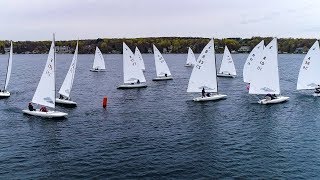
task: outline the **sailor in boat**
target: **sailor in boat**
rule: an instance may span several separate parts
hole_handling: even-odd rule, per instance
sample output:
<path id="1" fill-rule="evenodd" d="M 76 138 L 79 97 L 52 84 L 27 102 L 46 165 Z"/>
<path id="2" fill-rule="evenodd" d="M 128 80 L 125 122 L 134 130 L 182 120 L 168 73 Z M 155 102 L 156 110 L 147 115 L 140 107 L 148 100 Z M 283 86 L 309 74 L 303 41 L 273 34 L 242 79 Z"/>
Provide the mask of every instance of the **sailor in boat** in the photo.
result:
<path id="1" fill-rule="evenodd" d="M 278 97 L 274 94 L 267 94 L 265 97 L 265 99 L 269 101 L 277 98 Z"/>
<path id="2" fill-rule="evenodd" d="M 138 78 L 137 83 L 138 84 L 140 84 L 140 80 Z"/>
<path id="3" fill-rule="evenodd" d="M 69 98 L 60 94 L 59 99 L 66 100 L 71 100 Z"/>
<path id="4" fill-rule="evenodd" d="M 167 73 L 165 73 L 165 77 L 167 77 Z"/>
<path id="5" fill-rule="evenodd" d="M 202 92 L 202 97 L 205 97 L 205 93 L 206 95 L 205 90 L 203 87 Z"/>
<path id="6" fill-rule="evenodd" d="M 41 112 L 48 112 L 47 108 L 44 106 L 43 105 L 40 109 Z"/>
<path id="7" fill-rule="evenodd" d="M 28 106 L 28 109 L 31 111 L 35 111 L 35 109 L 33 107 L 32 103 L 30 102 Z"/>
<path id="8" fill-rule="evenodd" d="M 318 94 L 320 93 L 320 85 L 317 85 L 316 89 L 315 87 L 315 93 Z"/>

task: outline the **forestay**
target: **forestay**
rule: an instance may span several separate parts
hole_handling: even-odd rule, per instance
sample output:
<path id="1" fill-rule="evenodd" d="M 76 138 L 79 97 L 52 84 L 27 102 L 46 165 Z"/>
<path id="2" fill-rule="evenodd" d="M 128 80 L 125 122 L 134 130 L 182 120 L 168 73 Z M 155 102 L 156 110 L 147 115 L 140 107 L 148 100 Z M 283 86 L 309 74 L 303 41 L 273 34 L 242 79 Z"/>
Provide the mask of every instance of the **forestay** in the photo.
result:
<path id="1" fill-rule="evenodd" d="M 95 56 L 94 58 L 93 69 L 105 69 L 105 62 L 103 56 L 103 55 L 98 47 L 96 47 Z"/>
<path id="2" fill-rule="evenodd" d="M 259 44 L 258 43 L 250 53 L 244 65 L 243 72 L 243 81 L 247 83 L 250 83 L 251 81 L 251 77 L 255 75 L 252 74 L 253 71 L 254 73 L 255 63 L 257 63 L 262 56 L 263 51 L 264 47 L 264 40 L 262 40 Z"/>
<path id="3" fill-rule="evenodd" d="M 138 48 L 137 46 L 135 49 L 135 54 L 134 55 L 135 61 L 139 64 L 140 68 L 144 71 L 145 70 L 145 66 L 144 61 L 142 57 L 142 55 L 139 49 Z"/>
<path id="4" fill-rule="evenodd" d="M 143 72 L 138 63 L 136 58 L 134 58 L 134 54 L 133 53 L 128 46 L 124 43 L 123 44 L 123 67 L 124 79 L 124 83 L 136 83 L 138 79 L 141 82 L 146 82 Z"/>
<path id="5" fill-rule="evenodd" d="M 211 40 L 210 41 L 205 47 L 202 51 L 196 62 L 195 66 L 193 68 L 189 81 L 187 92 L 201 92 L 203 88 L 204 88 L 206 92 L 217 92 L 217 87 L 216 68 L 216 64 L 214 48 L 214 42 L 215 41 Z"/>
<path id="6" fill-rule="evenodd" d="M 188 55 L 186 64 L 192 64 L 192 65 L 196 64 L 196 59 L 194 54 L 191 48 L 189 46 L 188 51 Z"/>
<path id="7" fill-rule="evenodd" d="M 42 75 L 37 88 L 33 97 L 32 102 L 38 104 L 54 108 L 55 106 L 55 46 L 54 41 L 53 39 L 45 67 Z"/>
<path id="8" fill-rule="evenodd" d="M 225 47 L 223 57 L 221 64 L 221 66 L 219 72 L 220 74 L 225 73 L 223 74 L 230 73 L 230 75 L 234 75 L 234 76 L 236 75 L 236 71 L 232 57 L 230 52 L 228 48 L 227 47 L 226 45 Z"/>
<path id="9" fill-rule="evenodd" d="M 169 69 L 165 60 L 160 52 L 156 47 L 157 46 L 153 45 L 154 55 L 155 61 L 156 73 L 158 77 L 162 77 L 166 75 L 164 74 L 167 74 L 167 76 L 171 76 L 171 73 Z"/>
<path id="10" fill-rule="evenodd" d="M 7 68 L 7 71 L 5 83 L 4 90 L 7 90 L 8 84 L 10 79 L 12 66 L 13 50 L 13 45 L 11 40 L 11 44 L 9 56 Z"/>
<path id="11" fill-rule="evenodd" d="M 315 89 L 319 84 L 320 86 L 320 54 L 319 43 L 317 40 L 309 50 L 302 63 L 299 74 L 297 84 L 297 90 L 308 89 Z"/>
<path id="12" fill-rule="evenodd" d="M 254 71 L 251 77 L 250 87 L 249 92 L 251 94 L 280 94 L 279 74 L 278 71 L 278 61 L 277 56 L 278 52 L 277 43 L 277 39 L 275 38 L 264 48 L 263 52 L 263 56 L 261 58 L 257 59 L 257 63 L 254 64 Z"/>
<path id="13" fill-rule="evenodd" d="M 76 47 L 72 61 L 66 76 L 61 87 L 59 91 L 59 95 L 60 94 L 64 96 L 69 98 L 70 97 L 70 93 L 72 88 L 75 74 L 77 64 L 78 48 L 78 41 Z"/>

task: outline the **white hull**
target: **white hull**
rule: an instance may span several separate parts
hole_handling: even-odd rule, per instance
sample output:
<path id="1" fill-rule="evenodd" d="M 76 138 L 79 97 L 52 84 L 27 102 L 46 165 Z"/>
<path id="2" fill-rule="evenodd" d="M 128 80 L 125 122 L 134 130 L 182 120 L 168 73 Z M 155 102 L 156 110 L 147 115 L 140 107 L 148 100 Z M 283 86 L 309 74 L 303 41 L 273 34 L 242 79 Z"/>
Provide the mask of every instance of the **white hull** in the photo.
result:
<path id="1" fill-rule="evenodd" d="M 145 88 L 148 86 L 145 84 L 124 84 L 122 85 L 121 85 L 117 88 L 120 89 L 125 89 L 140 88 Z"/>
<path id="2" fill-rule="evenodd" d="M 220 77 L 225 77 L 234 78 L 237 76 L 235 75 L 230 75 L 232 74 L 228 75 L 230 74 L 224 74 L 218 73 L 217 76 Z"/>
<path id="3" fill-rule="evenodd" d="M 77 103 L 73 101 L 69 100 L 62 99 L 56 98 L 55 102 L 57 103 L 55 104 L 60 104 L 73 106 L 77 106 Z"/>
<path id="4" fill-rule="evenodd" d="M 31 111 L 27 109 L 21 111 L 24 111 L 22 112 L 29 115 L 42 117 L 47 118 L 58 118 L 65 117 L 69 114 L 63 112 L 55 111 L 42 112 L 38 109 L 35 111 Z"/>
<path id="5" fill-rule="evenodd" d="M 4 92 L 0 92 L 0 98 L 3 98 L 10 97 L 11 93 L 10 95 L 10 92 L 6 91 Z"/>
<path id="6" fill-rule="evenodd" d="M 227 95 L 219 94 L 215 95 L 211 95 L 210 97 L 198 97 L 193 99 L 193 101 L 199 102 L 200 101 L 212 101 L 217 100 L 224 99 L 228 96 Z"/>
<path id="7" fill-rule="evenodd" d="M 162 76 L 164 77 L 157 77 L 151 80 L 156 81 L 172 80 L 173 79 L 172 76 L 167 76 L 169 77 Z"/>
<path id="8" fill-rule="evenodd" d="M 320 93 L 314 93 L 313 96 L 316 97 L 320 97 Z"/>
<path id="9" fill-rule="evenodd" d="M 193 64 L 187 64 L 183 65 L 186 67 L 193 67 Z"/>
<path id="10" fill-rule="evenodd" d="M 107 70 L 103 69 L 90 69 L 91 72 L 105 72 Z"/>
<path id="11" fill-rule="evenodd" d="M 287 101 L 289 98 L 290 97 L 280 96 L 279 96 L 275 99 L 269 100 L 265 99 L 259 100 L 258 103 L 261 104 L 275 104 Z"/>

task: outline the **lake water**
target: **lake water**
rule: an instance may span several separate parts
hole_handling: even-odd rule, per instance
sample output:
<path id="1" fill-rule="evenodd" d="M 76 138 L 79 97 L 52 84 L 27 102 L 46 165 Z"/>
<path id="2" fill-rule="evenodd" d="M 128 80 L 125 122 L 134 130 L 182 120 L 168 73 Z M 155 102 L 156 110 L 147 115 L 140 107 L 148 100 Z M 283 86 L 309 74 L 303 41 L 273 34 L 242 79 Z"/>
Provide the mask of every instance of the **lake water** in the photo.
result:
<path id="1" fill-rule="evenodd" d="M 233 55 L 238 75 L 236 79 L 227 79 L 219 78 L 219 91 L 228 95 L 227 99 L 218 102 L 196 103 L 190 100 L 197 95 L 186 94 L 188 81 L 192 69 L 184 67 L 186 55 L 164 54 L 175 80 L 164 82 L 151 82 L 155 75 L 153 55 L 144 54 L 148 87 L 144 89 L 118 90 L 115 88 L 122 83 L 122 55 L 104 55 L 108 71 L 99 73 L 89 72 L 94 55 L 80 55 L 73 89 L 71 95 L 78 104 L 78 108 L 70 109 L 57 107 L 57 110 L 68 112 L 69 116 L 64 120 L 49 120 L 23 115 L 21 111 L 31 100 L 43 70 L 47 55 L 14 55 L 12 76 L 9 88 L 12 94 L 10 98 L 0 100 L 0 179 L 52 179 L 63 178 L 67 179 L 80 178 L 115 179 L 142 178 L 178 178 L 185 179 L 230 177 L 241 178 L 307 178 L 320 179 L 320 99 L 312 97 L 310 92 L 299 92 L 295 90 L 298 72 L 304 55 L 279 55 L 281 93 L 291 98 L 286 103 L 267 106 L 257 105 L 257 97 L 249 95 L 242 80 L 242 70 L 247 54 L 237 54 Z M 57 55 L 57 89 L 59 89 L 70 64 L 72 55 Z M 4 83 L 7 55 L 0 55 L 0 86 Z M 108 109 L 102 109 L 102 96 L 108 96 Z M 220 64 L 221 54 L 217 56 Z"/>

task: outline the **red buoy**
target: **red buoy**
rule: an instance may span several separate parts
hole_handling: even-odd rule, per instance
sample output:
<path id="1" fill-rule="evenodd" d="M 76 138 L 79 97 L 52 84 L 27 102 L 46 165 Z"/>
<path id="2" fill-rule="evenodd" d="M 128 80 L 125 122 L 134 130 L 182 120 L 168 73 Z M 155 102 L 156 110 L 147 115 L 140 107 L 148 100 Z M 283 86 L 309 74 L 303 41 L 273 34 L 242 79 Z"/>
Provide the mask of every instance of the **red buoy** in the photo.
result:
<path id="1" fill-rule="evenodd" d="M 106 108 L 107 104 L 107 96 L 104 96 L 103 101 L 103 108 Z"/>

